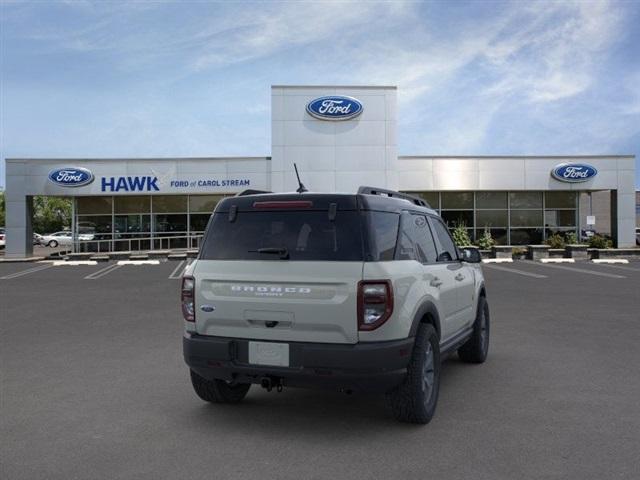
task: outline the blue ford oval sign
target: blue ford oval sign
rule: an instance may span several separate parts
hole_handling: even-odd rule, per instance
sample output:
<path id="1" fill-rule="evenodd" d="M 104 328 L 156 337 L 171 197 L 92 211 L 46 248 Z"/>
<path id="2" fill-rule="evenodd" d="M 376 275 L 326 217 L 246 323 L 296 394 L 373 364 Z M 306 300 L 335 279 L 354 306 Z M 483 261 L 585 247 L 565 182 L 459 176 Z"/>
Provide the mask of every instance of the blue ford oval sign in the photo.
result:
<path id="1" fill-rule="evenodd" d="M 57 185 L 65 187 L 80 187 L 89 184 L 94 180 L 94 176 L 90 170 L 82 168 L 75 167 L 73 168 L 64 168 L 52 170 L 49 174 L 48 177 L 50 181 Z"/>
<path id="2" fill-rule="evenodd" d="M 313 100 L 308 103 L 306 109 L 309 114 L 316 118 L 324 120 L 332 120 L 336 121 L 352 119 L 362 113 L 363 107 L 359 100 L 346 96 L 325 96 Z"/>
<path id="3" fill-rule="evenodd" d="M 597 169 L 589 165 L 574 163 L 566 163 L 556 166 L 552 171 L 552 176 L 558 180 L 565 182 L 575 183 L 576 182 L 584 182 L 596 176 L 597 174 Z"/>

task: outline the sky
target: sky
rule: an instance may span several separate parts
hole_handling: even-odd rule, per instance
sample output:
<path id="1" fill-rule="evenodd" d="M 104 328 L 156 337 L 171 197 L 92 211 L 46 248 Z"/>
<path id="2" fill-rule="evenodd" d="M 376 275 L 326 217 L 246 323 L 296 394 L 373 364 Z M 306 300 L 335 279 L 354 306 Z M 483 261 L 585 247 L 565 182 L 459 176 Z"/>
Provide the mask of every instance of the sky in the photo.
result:
<path id="1" fill-rule="evenodd" d="M 0 186 L 5 184 L 4 157 L 150 157 L 270 155 L 270 85 L 278 84 L 397 85 L 399 106 L 398 147 L 399 155 L 534 155 L 633 154 L 640 158 L 640 1 L 565 1 L 333 2 L 283 2 L 125 1 L 0 1 Z M 636 160 L 636 185 L 640 189 L 640 162 Z"/>

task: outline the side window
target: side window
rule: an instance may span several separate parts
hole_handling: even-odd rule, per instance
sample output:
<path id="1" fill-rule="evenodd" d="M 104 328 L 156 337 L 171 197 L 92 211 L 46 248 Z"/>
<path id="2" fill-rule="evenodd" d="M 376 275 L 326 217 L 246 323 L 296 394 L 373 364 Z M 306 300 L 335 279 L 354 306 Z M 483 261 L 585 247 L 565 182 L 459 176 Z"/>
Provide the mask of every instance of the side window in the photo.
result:
<path id="1" fill-rule="evenodd" d="M 455 245 L 448 230 L 442 221 L 439 219 L 432 217 L 428 219 L 437 243 L 438 261 L 444 262 L 457 260 L 457 253 Z"/>
<path id="2" fill-rule="evenodd" d="M 401 218 L 401 227 L 398 242 L 398 247 L 396 257 L 399 260 L 415 260 L 421 263 L 432 263 L 436 261 L 436 248 L 425 216 L 417 214 L 411 214 L 405 211 Z"/>
<path id="3" fill-rule="evenodd" d="M 428 225 L 426 217 L 422 215 L 411 215 L 416 246 L 419 258 L 422 258 L 422 263 L 432 263 L 436 262 L 437 254 L 436 248 L 432 234 Z"/>

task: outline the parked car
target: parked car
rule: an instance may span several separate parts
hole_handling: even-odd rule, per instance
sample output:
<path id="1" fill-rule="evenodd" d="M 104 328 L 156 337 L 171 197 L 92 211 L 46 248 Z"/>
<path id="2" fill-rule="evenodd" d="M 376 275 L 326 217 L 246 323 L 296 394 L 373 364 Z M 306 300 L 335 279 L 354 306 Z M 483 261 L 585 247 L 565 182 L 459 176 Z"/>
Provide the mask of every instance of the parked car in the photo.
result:
<path id="1" fill-rule="evenodd" d="M 640 228 L 636 228 L 636 243 L 639 247 L 640 245 Z"/>
<path id="2" fill-rule="evenodd" d="M 60 245 L 65 246 L 69 246 L 73 244 L 72 233 L 69 231 L 61 231 L 50 234 L 42 236 L 42 244 L 50 247 L 54 248 Z M 80 234 L 76 237 L 81 241 L 85 241 L 92 240 L 95 236 L 91 234 Z"/>
<path id="3" fill-rule="evenodd" d="M 241 194 L 220 201 L 208 225 L 198 257 L 183 276 L 181 298 L 185 329 L 183 346 L 193 388 L 200 398 L 211 403 L 239 403 L 254 383 L 268 390 L 289 386 L 333 388 L 342 391 L 372 391 L 386 394 L 396 420 L 427 424 L 435 413 L 440 381 L 441 359 L 455 351 L 463 362 L 484 363 L 489 348 L 489 310 L 478 249 L 457 249 L 443 220 L 422 200 L 405 194 L 362 186 L 357 194 Z"/>
<path id="4" fill-rule="evenodd" d="M 4 228 L 0 228 L 0 249 L 4 249 L 6 241 L 5 240 L 5 230 Z"/>
<path id="5" fill-rule="evenodd" d="M 45 245 L 43 236 L 37 233 L 33 233 L 33 244 L 36 245 Z"/>

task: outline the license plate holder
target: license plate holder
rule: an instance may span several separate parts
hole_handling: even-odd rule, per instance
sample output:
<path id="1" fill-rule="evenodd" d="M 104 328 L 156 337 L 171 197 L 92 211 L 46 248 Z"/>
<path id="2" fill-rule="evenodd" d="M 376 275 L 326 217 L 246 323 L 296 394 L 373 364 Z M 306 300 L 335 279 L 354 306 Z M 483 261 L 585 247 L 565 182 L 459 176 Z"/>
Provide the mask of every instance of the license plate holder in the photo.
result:
<path id="1" fill-rule="evenodd" d="M 249 359 L 248 357 L 249 364 L 286 367 L 290 367 L 289 358 L 289 343 L 263 342 L 249 341 Z"/>

